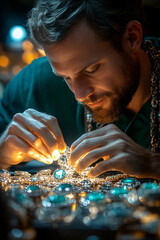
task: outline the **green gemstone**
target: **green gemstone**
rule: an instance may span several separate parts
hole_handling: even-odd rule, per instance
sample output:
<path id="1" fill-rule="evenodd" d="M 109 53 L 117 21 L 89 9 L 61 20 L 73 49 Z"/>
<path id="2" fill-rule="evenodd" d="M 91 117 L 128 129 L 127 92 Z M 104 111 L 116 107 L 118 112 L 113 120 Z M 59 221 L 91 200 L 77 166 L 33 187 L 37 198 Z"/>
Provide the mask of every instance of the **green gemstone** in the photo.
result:
<path id="1" fill-rule="evenodd" d="M 87 197 L 89 201 L 95 201 L 96 202 L 104 199 L 104 194 L 99 192 L 93 192 L 89 194 L 88 195 Z"/>
<path id="2" fill-rule="evenodd" d="M 127 179 L 122 179 L 121 182 L 124 183 L 128 184 L 129 183 L 134 183 L 132 184 L 136 183 L 136 179 L 134 178 L 125 178 Z"/>
<path id="3" fill-rule="evenodd" d="M 31 185 L 27 187 L 27 191 L 30 192 L 32 192 L 40 189 L 41 188 L 35 185 Z"/>
<path id="4" fill-rule="evenodd" d="M 57 169 L 54 173 L 54 177 L 58 180 L 60 180 L 64 178 L 66 174 L 64 170 L 62 169 Z"/>
<path id="5" fill-rule="evenodd" d="M 125 188 L 113 188 L 111 191 L 112 194 L 116 196 L 123 195 L 123 194 L 127 194 L 128 192 L 129 191 Z"/>
<path id="6" fill-rule="evenodd" d="M 56 204 L 65 202 L 66 200 L 65 196 L 61 195 L 50 195 L 48 198 L 50 202 Z"/>
<path id="7" fill-rule="evenodd" d="M 112 188 L 111 185 L 104 185 L 100 187 L 100 190 L 104 191 L 102 190 L 106 191 L 104 190 L 110 190 Z"/>
<path id="8" fill-rule="evenodd" d="M 73 185 L 67 183 L 64 183 L 60 184 L 57 188 L 58 191 L 63 191 L 68 192 L 72 190 L 73 189 Z"/>
<path id="9" fill-rule="evenodd" d="M 148 190 L 153 189 L 158 189 L 159 187 L 157 183 L 149 182 L 145 183 L 143 183 L 142 188 L 145 190 L 150 189 Z"/>

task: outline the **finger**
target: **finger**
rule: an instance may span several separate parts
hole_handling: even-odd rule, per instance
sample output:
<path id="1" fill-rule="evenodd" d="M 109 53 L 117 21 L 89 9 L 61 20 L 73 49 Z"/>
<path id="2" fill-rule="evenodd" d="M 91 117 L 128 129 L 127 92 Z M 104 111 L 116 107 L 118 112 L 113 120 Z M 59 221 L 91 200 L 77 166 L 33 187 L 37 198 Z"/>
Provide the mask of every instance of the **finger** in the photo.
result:
<path id="1" fill-rule="evenodd" d="M 117 161 L 113 159 L 109 159 L 104 161 L 103 161 L 99 163 L 89 171 L 87 175 L 89 176 L 87 177 L 93 178 L 98 176 L 107 171 L 120 171 L 118 164 L 117 166 Z"/>
<path id="2" fill-rule="evenodd" d="M 12 126 L 12 130 L 9 130 L 14 134 L 19 137 L 23 139 L 33 148 L 34 148 L 41 153 L 47 158 L 50 158 L 51 160 L 51 154 L 50 156 L 49 152 L 47 148 L 41 140 L 41 139 L 36 136 L 29 131 L 23 127 L 16 123 L 13 123 Z"/>
<path id="3" fill-rule="evenodd" d="M 101 137 L 105 136 L 105 138 L 111 140 L 111 139 L 114 140 L 120 138 L 122 138 L 122 133 L 120 129 L 118 129 L 118 127 L 116 125 L 112 124 L 108 124 L 108 125 L 99 129 L 97 129 L 88 133 L 86 133 L 84 134 L 73 143 L 72 142 L 71 148 L 71 152 L 74 151 L 74 150 L 82 141 L 90 139 L 90 138 Z"/>
<path id="4" fill-rule="evenodd" d="M 48 159 L 43 155 L 39 152 L 32 148 L 31 147 L 29 144 L 22 139 L 17 136 L 13 135 L 14 136 L 10 135 L 10 147 L 11 147 L 13 152 L 12 156 L 12 160 L 11 164 L 14 165 L 19 163 L 22 162 L 26 155 L 32 158 L 45 163 L 48 164 L 50 164 L 54 161 L 50 159 Z M 9 161 L 11 161 L 10 159 Z"/>
<path id="5" fill-rule="evenodd" d="M 112 157 L 107 160 L 105 160 L 99 163 L 93 168 L 88 172 L 88 177 L 92 177 L 90 178 L 96 177 L 103 173 L 107 171 L 120 171 L 127 174 L 129 173 L 126 170 L 126 159 L 130 158 L 129 157 L 128 154 L 119 154 Z"/>
<path id="6" fill-rule="evenodd" d="M 18 114 L 15 118 L 14 116 L 14 120 L 16 123 L 23 124 L 23 127 L 27 129 L 33 134 L 39 138 L 41 140 L 48 150 L 51 156 L 54 157 L 53 154 L 54 150 L 58 148 L 56 139 L 55 138 L 51 133 L 47 126 L 42 123 L 31 117 L 27 114 L 27 116 Z"/>
<path id="7" fill-rule="evenodd" d="M 105 149 L 104 147 L 96 149 L 95 149 L 87 154 L 84 158 L 79 161 L 78 162 L 75 168 L 77 172 L 81 172 L 83 171 L 93 163 L 100 159 L 101 158 L 109 159 L 109 156 L 106 156 Z"/>
<path id="8" fill-rule="evenodd" d="M 71 153 L 69 160 L 69 163 L 73 166 L 74 166 L 77 160 L 81 158 L 85 158 L 83 157 L 87 155 L 90 156 L 90 154 L 89 154 L 93 149 L 98 148 L 99 148 L 104 145 L 104 140 L 105 140 L 104 136 L 102 137 L 97 137 L 83 140 Z"/>
<path id="9" fill-rule="evenodd" d="M 114 140 L 113 135 L 109 135 L 107 138 L 106 135 L 103 135 L 103 136 L 86 139 L 77 146 L 71 153 L 69 160 L 70 165 L 74 166 L 76 162 L 79 158 L 83 158 L 83 156 L 85 156 L 91 151 L 94 149 L 99 149 L 99 158 L 106 155 L 113 155 L 118 148 L 119 151 L 120 147 L 121 146 L 119 146 L 123 140 L 119 139 L 118 140 Z M 102 148 L 103 147 L 105 148 Z"/>
<path id="10" fill-rule="evenodd" d="M 84 134 L 80 137 L 74 142 L 72 144 L 70 150 L 71 148 L 71 152 L 74 151 L 75 148 L 82 142 L 89 139 L 90 138 L 99 137 L 97 136 L 102 136 L 102 134 L 103 136 L 102 131 L 101 132 L 99 128 L 98 130 L 95 130 L 91 132 L 87 133 Z"/>
<path id="11" fill-rule="evenodd" d="M 33 117 L 37 120 L 44 124 L 46 126 L 47 126 L 50 131 L 56 140 L 58 144 L 58 149 L 59 147 L 60 152 L 64 152 L 66 148 L 66 145 L 64 140 L 63 135 L 60 129 L 58 122 L 56 118 L 50 115 L 43 113 L 41 113 L 37 111 L 32 109 L 33 110 L 28 109 L 30 110 L 25 111 L 25 114 L 27 114 L 32 117 Z"/>

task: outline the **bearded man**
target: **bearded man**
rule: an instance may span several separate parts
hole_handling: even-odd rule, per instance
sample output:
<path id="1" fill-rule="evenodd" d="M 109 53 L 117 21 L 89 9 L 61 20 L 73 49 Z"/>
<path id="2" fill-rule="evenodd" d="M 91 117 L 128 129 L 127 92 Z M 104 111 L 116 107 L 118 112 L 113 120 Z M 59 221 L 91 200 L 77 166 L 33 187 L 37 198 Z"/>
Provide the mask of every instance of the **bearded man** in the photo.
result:
<path id="1" fill-rule="evenodd" d="M 146 40 L 143 29 L 143 10 L 141 0 L 82 0 L 78 1 L 72 0 L 38 0 L 29 15 L 28 24 L 31 40 L 46 52 L 46 57 L 36 60 L 20 72 L 10 83 L 5 90 L 0 106 L 0 126 L 2 134 L 0 140 L 0 155 L 1 167 L 6 167 L 34 159 L 51 164 L 55 156 L 55 151 L 64 152 L 66 145 L 71 145 L 71 152 L 69 163 L 76 168 L 76 172 L 81 172 L 101 158 L 103 160 L 94 166 L 88 173 L 88 177 L 95 177 L 109 170 L 116 170 L 134 176 L 144 178 L 148 177 L 160 179 L 159 129 L 160 116 L 159 111 L 159 94 L 160 60 L 158 49 L 158 41 L 154 39 Z"/>

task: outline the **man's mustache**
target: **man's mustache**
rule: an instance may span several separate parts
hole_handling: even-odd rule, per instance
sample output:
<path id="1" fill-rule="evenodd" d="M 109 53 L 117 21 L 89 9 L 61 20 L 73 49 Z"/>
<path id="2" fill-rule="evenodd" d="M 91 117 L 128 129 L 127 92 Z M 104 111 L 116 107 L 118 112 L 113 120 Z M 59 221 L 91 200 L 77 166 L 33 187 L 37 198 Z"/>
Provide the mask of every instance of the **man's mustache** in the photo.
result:
<path id="1" fill-rule="evenodd" d="M 81 104 L 85 105 L 92 104 L 93 104 L 101 100 L 106 97 L 110 97 L 112 94 L 110 92 L 106 92 L 106 93 L 102 95 L 102 94 L 98 96 L 94 95 L 89 96 L 88 98 L 81 102 Z"/>

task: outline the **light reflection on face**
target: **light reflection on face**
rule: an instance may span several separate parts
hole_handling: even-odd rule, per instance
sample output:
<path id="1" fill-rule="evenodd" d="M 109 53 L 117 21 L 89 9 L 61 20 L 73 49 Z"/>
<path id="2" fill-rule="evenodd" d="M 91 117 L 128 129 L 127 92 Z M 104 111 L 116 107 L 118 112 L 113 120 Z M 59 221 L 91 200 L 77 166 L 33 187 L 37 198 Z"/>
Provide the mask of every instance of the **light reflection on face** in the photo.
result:
<path id="1" fill-rule="evenodd" d="M 107 123 L 114 122 L 124 110 L 131 100 L 138 87 L 140 76 L 140 65 L 138 61 L 126 51 L 117 51 L 110 42 L 100 40 L 90 26 L 84 20 L 74 27 L 66 39 L 61 42 L 49 47 L 45 51 L 52 67 L 57 74 L 63 76 L 71 90 L 75 94 L 75 98 L 87 107 L 97 122 Z"/>

